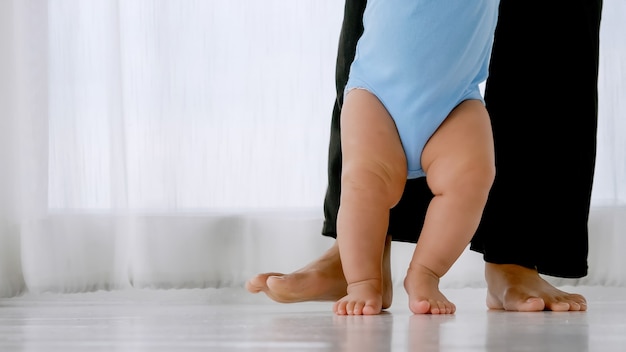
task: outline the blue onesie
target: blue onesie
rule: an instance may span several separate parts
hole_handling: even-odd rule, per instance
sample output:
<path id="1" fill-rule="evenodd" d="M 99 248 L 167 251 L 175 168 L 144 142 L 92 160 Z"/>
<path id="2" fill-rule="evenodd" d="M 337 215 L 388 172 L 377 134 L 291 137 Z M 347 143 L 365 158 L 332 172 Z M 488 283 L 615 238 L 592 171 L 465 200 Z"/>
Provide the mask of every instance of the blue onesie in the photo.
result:
<path id="1" fill-rule="evenodd" d="M 478 85 L 486 80 L 497 17 L 499 0 L 368 0 L 363 19 L 364 31 L 357 44 L 356 55 L 351 67 L 345 92 L 357 88 L 366 89 L 377 97 L 387 110 L 396 124 L 408 163 L 408 179 L 426 176 L 421 166 L 421 155 L 425 144 L 453 109 L 466 99 L 477 99 L 483 101 Z"/>

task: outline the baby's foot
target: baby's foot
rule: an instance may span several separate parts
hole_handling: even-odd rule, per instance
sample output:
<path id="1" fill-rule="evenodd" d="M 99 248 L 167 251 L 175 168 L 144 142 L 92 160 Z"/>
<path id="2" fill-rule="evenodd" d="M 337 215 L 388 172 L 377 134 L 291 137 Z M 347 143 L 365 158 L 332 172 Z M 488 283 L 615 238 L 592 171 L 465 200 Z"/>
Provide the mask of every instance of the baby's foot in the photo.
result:
<path id="1" fill-rule="evenodd" d="M 382 280 L 374 279 L 360 281 L 355 283 L 349 284 L 347 290 L 348 294 L 336 302 L 333 307 L 333 311 L 338 315 L 375 315 L 381 313 L 383 304 L 382 285 Z"/>
<path id="2" fill-rule="evenodd" d="M 451 314 L 455 313 L 456 308 L 454 304 L 447 299 L 440 291 L 438 287 L 439 283 L 439 277 L 430 270 L 425 267 L 418 265 L 414 265 L 408 269 L 406 277 L 404 281 L 404 285 L 409 297 L 409 308 L 415 314 Z"/>

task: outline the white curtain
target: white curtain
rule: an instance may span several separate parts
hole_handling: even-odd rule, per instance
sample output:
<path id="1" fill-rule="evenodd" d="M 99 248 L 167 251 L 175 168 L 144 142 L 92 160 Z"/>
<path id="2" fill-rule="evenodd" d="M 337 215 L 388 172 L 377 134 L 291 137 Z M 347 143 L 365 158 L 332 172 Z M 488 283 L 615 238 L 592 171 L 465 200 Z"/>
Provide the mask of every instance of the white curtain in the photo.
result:
<path id="1" fill-rule="evenodd" d="M 331 110 L 334 98 L 334 64 L 343 10 L 342 1 L 152 0 L 0 0 L 0 243 L 0 296 L 13 296 L 25 292 L 77 292 L 101 289 L 240 286 L 250 275 L 263 270 L 293 270 L 323 252 L 333 241 L 320 235 Z M 590 224 L 590 276 L 577 282 L 589 284 L 626 285 L 626 219 L 626 43 L 621 37 L 626 6 L 623 0 L 605 0 L 601 47 L 598 159 Z M 482 284 L 482 262 L 479 255 L 466 252 L 444 281 L 450 287 Z M 401 280 L 412 247 L 406 244 L 394 244 L 394 278 Z"/>

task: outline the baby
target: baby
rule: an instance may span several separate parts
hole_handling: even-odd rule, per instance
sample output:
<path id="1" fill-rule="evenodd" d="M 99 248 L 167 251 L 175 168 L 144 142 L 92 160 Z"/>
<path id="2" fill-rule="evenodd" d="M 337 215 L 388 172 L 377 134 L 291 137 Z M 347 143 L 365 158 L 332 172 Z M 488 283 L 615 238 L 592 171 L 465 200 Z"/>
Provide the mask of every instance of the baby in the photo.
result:
<path id="1" fill-rule="evenodd" d="M 343 271 L 348 284 L 347 295 L 334 303 L 333 310 L 338 315 L 377 315 L 383 310 L 383 283 L 382 264 L 389 218 L 389 210 L 400 200 L 407 178 L 425 177 L 434 197 L 431 201 L 403 284 L 409 296 L 409 307 L 413 313 L 449 314 L 455 312 L 455 306 L 439 291 L 439 281 L 463 252 L 477 229 L 495 174 L 495 162 L 491 124 L 478 85 L 486 80 L 498 9 L 498 0 L 368 0 L 363 19 L 364 31 L 357 45 L 356 57 L 351 67 L 341 115 L 342 166 L 341 199 L 337 222 L 337 240 Z"/>

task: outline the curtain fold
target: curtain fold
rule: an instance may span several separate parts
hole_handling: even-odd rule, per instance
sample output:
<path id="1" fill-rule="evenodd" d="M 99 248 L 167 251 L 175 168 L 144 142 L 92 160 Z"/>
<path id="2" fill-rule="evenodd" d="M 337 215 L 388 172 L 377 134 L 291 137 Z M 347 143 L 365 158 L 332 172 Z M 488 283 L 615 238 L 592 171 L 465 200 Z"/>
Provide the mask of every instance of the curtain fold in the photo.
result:
<path id="1" fill-rule="evenodd" d="M 0 297 L 10 297 L 26 292 L 75 292 L 129 288 L 153 289 L 238 286 L 258 271 L 294 270 L 323 252 L 333 241 L 321 236 L 329 127 L 334 94 L 334 65 L 343 8 L 341 1 L 219 0 L 214 1 L 0 0 L 0 123 Z M 620 36 L 626 26 L 620 15 L 626 12 L 626 5 L 621 0 L 605 0 L 602 28 L 599 91 L 598 159 L 590 219 L 590 275 L 576 282 L 553 279 L 557 283 L 626 285 L 626 234 L 626 106 L 626 44 Z M 467 251 L 441 282 L 444 287 L 484 286 L 481 257 Z M 401 284 L 413 246 L 394 242 L 392 261 L 394 281 Z"/>
<path id="2" fill-rule="evenodd" d="M 0 1 L 0 50 L 3 54 L 0 60 L 0 164 L 2 168 L 0 186 L 0 294 L 9 295 L 23 292 L 26 287 L 24 280 L 21 258 L 22 249 L 21 240 L 26 233 L 26 224 L 33 223 L 44 217 L 48 207 L 47 194 L 48 101 L 47 58 L 47 5 L 45 1 L 29 0 L 25 1 Z"/>

